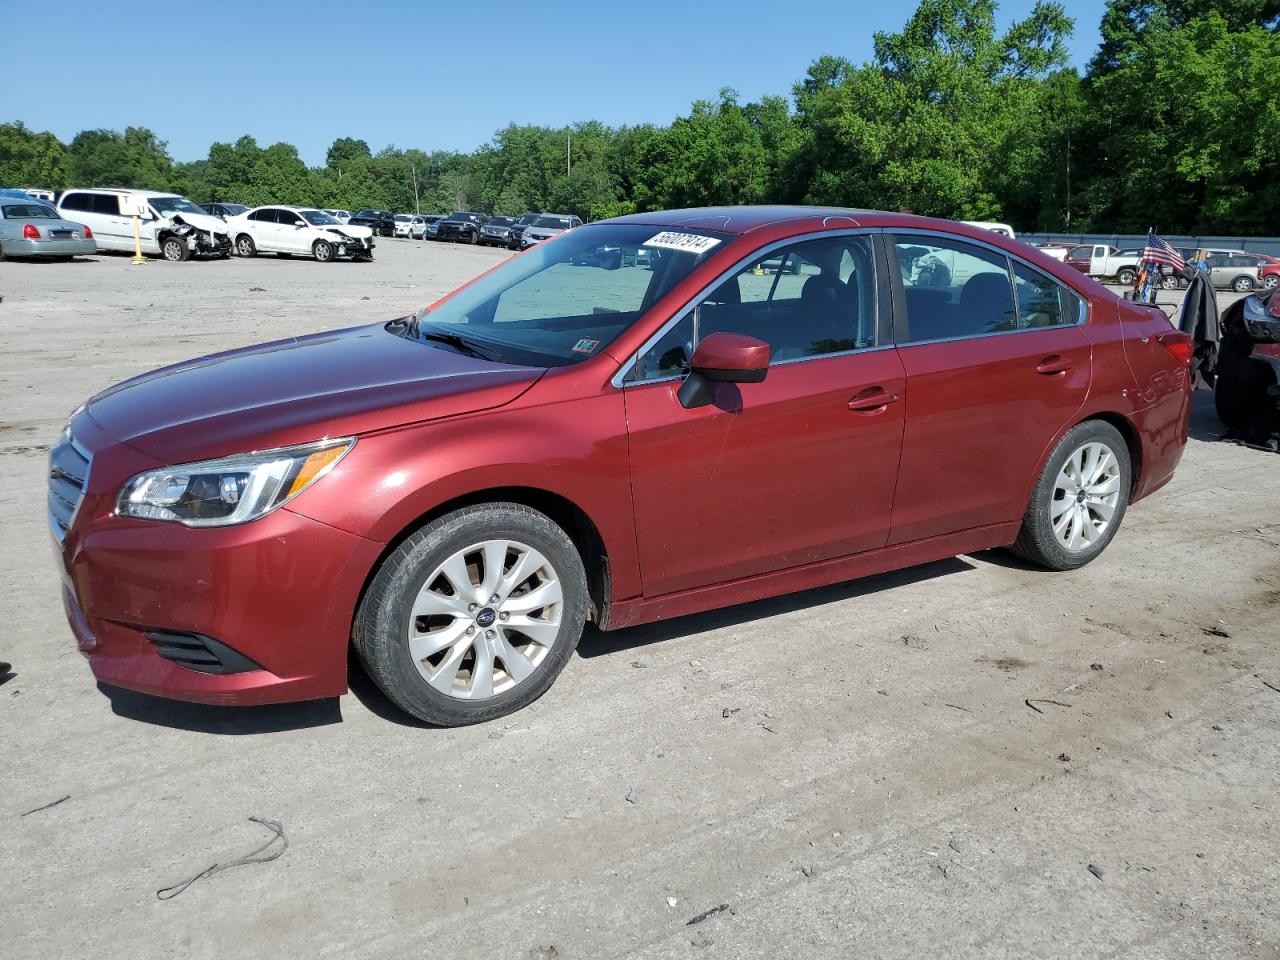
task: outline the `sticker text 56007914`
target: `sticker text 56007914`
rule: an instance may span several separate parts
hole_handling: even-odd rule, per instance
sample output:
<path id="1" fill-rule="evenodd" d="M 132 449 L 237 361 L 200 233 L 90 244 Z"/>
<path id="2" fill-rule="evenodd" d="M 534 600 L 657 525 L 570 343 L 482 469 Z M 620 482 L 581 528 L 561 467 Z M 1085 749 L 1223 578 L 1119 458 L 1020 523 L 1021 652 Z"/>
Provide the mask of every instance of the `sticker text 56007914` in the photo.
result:
<path id="1" fill-rule="evenodd" d="M 706 252 L 722 241 L 718 238 L 674 231 L 664 231 L 644 242 L 643 246 L 676 250 L 700 255 Z"/>

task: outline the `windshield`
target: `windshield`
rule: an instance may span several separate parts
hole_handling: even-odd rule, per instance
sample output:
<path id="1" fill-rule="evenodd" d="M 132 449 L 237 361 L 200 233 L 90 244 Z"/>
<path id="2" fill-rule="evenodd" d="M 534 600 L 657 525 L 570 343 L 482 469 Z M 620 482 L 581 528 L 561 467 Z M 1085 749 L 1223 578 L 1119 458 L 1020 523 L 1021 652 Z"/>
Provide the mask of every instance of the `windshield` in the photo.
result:
<path id="1" fill-rule="evenodd" d="M 526 214 L 517 220 L 515 225 L 530 226 L 539 216 L 535 214 Z"/>
<path id="2" fill-rule="evenodd" d="M 148 197 L 149 204 L 163 217 L 170 217 L 176 214 L 196 214 L 204 216 L 209 216 L 206 212 L 191 201 L 179 196 Z"/>
<path id="3" fill-rule="evenodd" d="M 540 228 L 561 229 L 568 230 L 570 227 L 570 219 L 563 217 L 539 217 L 533 222 L 532 226 Z"/>
<path id="4" fill-rule="evenodd" d="M 411 221 L 411 217 L 408 215 L 395 215 L 394 219 L 398 222 L 407 222 Z"/>
<path id="5" fill-rule="evenodd" d="M 300 212 L 302 217 L 309 223 L 315 225 L 341 225 L 335 218 L 324 212 L 316 210 L 304 210 Z"/>
<path id="6" fill-rule="evenodd" d="M 53 208 L 41 203 L 20 203 L 18 204 L 8 204 L 0 205 L 0 209 L 5 219 L 61 219 L 59 215 Z"/>
<path id="7" fill-rule="evenodd" d="M 487 221 L 487 226 L 508 226 L 515 222 L 512 217 L 496 216 Z"/>
<path id="8" fill-rule="evenodd" d="M 416 326 L 419 335 L 447 335 L 477 344 L 476 352 L 510 364 L 562 366 L 578 362 L 600 352 L 725 241 L 727 236 L 697 229 L 674 233 L 643 225 L 600 224 L 573 231 L 510 260 L 438 305 L 435 310 L 420 312 Z M 665 236 L 664 246 L 649 244 Z M 683 242 L 694 250 L 673 248 Z"/>
<path id="9" fill-rule="evenodd" d="M 357 217 L 364 218 L 377 218 L 380 212 L 372 209 L 361 209 L 356 215 Z"/>

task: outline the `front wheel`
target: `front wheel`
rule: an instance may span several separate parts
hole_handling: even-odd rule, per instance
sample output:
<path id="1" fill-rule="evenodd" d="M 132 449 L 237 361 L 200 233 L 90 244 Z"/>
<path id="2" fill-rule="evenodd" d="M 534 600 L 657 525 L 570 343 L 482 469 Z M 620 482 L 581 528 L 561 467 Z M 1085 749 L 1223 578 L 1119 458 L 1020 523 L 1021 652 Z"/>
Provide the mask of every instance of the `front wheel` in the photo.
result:
<path id="1" fill-rule="evenodd" d="M 332 244 L 325 240 L 317 240 L 313 246 L 313 254 L 316 261 L 321 262 L 331 262 L 334 258 L 334 248 Z"/>
<path id="2" fill-rule="evenodd" d="M 1024 559 L 1050 569 L 1062 571 L 1079 568 L 1098 556 L 1116 534 L 1126 509 L 1132 482 L 1131 458 L 1124 438 L 1112 424 L 1092 419 L 1073 427 L 1054 448 L 1035 486 L 1013 551 Z"/>
<path id="3" fill-rule="evenodd" d="M 179 237 L 170 235 L 165 238 L 161 245 L 161 252 L 164 259 L 170 262 L 184 262 L 190 258 L 190 250 L 186 242 Z"/>
<path id="4" fill-rule="evenodd" d="M 1254 284 L 1252 278 L 1246 275 L 1242 275 L 1233 279 L 1231 286 L 1234 291 L 1243 293 L 1250 292 L 1253 288 Z"/>
<path id="5" fill-rule="evenodd" d="M 411 715 L 435 725 L 456 726 L 486 721 L 514 712 L 537 699 L 549 688 L 576 648 L 586 620 L 588 595 L 583 563 L 566 532 L 542 513 L 515 503 L 492 503 L 466 507 L 440 517 L 418 530 L 382 563 L 361 602 L 352 640 L 368 674 L 390 699 Z"/>
<path id="6" fill-rule="evenodd" d="M 252 238 L 245 234 L 241 234 L 236 241 L 236 250 L 238 255 L 242 257 L 253 257 L 257 255 L 256 247 Z"/>
<path id="7" fill-rule="evenodd" d="M 1162 276 L 1160 283 L 1160 287 L 1164 289 L 1178 289 L 1181 285 L 1177 276 L 1172 274 Z"/>

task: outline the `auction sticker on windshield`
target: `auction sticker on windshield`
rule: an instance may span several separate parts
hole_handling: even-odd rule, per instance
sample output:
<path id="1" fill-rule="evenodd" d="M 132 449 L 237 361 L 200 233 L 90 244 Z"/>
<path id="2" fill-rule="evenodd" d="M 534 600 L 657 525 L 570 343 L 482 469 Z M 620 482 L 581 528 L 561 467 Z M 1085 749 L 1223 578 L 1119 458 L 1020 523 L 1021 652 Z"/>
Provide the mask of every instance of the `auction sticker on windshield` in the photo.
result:
<path id="1" fill-rule="evenodd" d="M 672 231 L 666 231 L 656 235 L 641 245 L 645 246 L 670 249 L 697 254 L 701 254 L 706 252 L 722 241 L 718 238 Z"/>

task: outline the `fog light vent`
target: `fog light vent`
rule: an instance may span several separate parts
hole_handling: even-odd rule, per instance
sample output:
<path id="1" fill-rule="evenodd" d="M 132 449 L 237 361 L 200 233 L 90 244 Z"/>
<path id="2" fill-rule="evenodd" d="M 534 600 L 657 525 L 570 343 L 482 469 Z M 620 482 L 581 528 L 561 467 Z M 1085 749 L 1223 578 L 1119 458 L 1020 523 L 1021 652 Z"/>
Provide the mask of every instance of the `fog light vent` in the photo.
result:
<path id="1" fill-rule="evenodd" d="M 146 638 L 155 645 L 157 653 L 164 658 L 196 671 L 211 674 L 226 674 L 255 671 L 263 668 L 232 648 L 212 638 L 198 634 L 158 630 L 146 631 Z"/>

